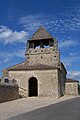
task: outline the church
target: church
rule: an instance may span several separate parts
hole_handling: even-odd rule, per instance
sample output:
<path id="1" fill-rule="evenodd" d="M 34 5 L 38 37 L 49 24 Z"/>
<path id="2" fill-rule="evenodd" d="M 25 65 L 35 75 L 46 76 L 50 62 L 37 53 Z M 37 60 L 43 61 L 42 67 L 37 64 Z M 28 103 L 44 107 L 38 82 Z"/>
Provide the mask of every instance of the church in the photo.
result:
<path id="1" fill-rule="evenodd" d="M 60 60 L 60 52 L 58 48 L 58 43 L 56 39 L 42 26 L 40 26 L 36 32 L 33 35 L 30 40 L 27 40 L 27 42 L 25 54 L 26 58 L 25 62 L 15 65 L 6 69 L 2 70 L 3 74 L 4 82 L 6 77 L 10 80 L 8 82 L 13 79 L 16 81 L 19 87 L 19 94 L 23 96 L 24 97 L 35 97 L 33 96 L 40 97 L 53 97 L 58 98 L 65 95 L 66 94 L 72 92 L 72 93 L 77 95 L 78 93 L 78 81 L 69 80 L 66 80 L 66 76 L 67 72 L 64 65 Z M 71 87 L 73 87 L 72 90 L 71 91 Z M 73 90 L 73 88 L 74 88 L 76 89 Z"/>

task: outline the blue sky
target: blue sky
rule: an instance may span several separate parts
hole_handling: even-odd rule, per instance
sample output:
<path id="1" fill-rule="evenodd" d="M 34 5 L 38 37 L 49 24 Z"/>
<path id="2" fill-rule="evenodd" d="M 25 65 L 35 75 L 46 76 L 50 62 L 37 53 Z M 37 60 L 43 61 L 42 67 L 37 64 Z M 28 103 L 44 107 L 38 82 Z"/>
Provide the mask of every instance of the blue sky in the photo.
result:
<path id="1" fill-rule="evenodd" d="M 59 48 L 61 53 L 61 60 L 65 65 L 68 73 L 67 76 L 74 79 L 80 80 L 80 0 L 0 0 L 0 70 L 24 61 L 25 60 L 24 51 L 25 53 L 27 39 L 29 39 L 33 33 L 37 30 L 40 25 L 43 25 L 53 36 L 53 37 L 57 39 L 59 44 Z M 0 74 L 1 76 L 1 71 Z"/>

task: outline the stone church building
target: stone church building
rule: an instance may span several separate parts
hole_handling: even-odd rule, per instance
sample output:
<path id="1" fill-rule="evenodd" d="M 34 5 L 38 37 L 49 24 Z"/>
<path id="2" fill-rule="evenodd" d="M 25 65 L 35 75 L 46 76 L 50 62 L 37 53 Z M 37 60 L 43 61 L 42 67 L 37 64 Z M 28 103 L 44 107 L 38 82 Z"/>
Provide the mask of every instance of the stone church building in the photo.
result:
<path id="1" fill-rule="evenodd" d="M 68 93 L 64 91 L 66 91 L 70 92 L 66 89 L 68 88 L 68 85 L 70 89 L 72 84 L 73 86 L 73 89 L 75 86 L 75 94 L 78 94 L 78 90 L 77 88 L 78 86 L 77 81 L 72 82 L 74 81 L 69 82 L 68 80 L 66 83 L 66 75 L 67 73 L 64 65 L 61 61 L 60 63 L 60 52 L 58 48 L 58 44 L 57 40 L 55 40 L 50 33 L 46 31 L 46 29 L 42 26 L 40 26 L 38 30 L 34 33 L 30 40 L 27 41 L 27 45 L 25 53 L 26 58 L 25 62 L 21 63 L 3 70 L 3 78 L 6 77 L 8 77 L 9 80 L 13 80 L 12 79 L 16 80 L 16 81 L 19 86 L 19 94 L 25 97 L 37 96 L 40 97 L 53 97 L 58 98 L 62 96 L 66 93 Z M 74 83 L 75 83 L 74 86 L 73 83 Z"/>

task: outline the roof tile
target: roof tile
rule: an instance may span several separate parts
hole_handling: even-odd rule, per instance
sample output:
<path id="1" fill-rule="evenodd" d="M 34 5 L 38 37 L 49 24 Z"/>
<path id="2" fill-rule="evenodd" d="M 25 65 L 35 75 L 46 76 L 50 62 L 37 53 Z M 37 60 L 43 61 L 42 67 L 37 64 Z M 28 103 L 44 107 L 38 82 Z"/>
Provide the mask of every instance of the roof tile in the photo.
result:
<path id="1" fill-rule="evenodd" d="M 42 26 L 40 26 L 38 30 L 34 33 L 30 40 L 35 40 L 46 39 L 53 38 L 51 34 L 50 36 L 50 33 Z"/>

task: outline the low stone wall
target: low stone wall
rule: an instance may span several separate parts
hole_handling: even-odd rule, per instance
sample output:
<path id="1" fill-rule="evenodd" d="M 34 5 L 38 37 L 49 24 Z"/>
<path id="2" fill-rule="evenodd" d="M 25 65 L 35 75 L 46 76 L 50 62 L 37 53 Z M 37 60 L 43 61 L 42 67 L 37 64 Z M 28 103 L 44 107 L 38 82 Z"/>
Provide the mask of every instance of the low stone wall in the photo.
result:
<path id="1" fill-rule="evenodd" d="M 17 99 L 18 97 L 19 99 L 19 90 L 18 85 L 12 84 L 7 83 L 5 84 L 0 83 L 0 103 L 3 102 L 5 102 Z"/>

